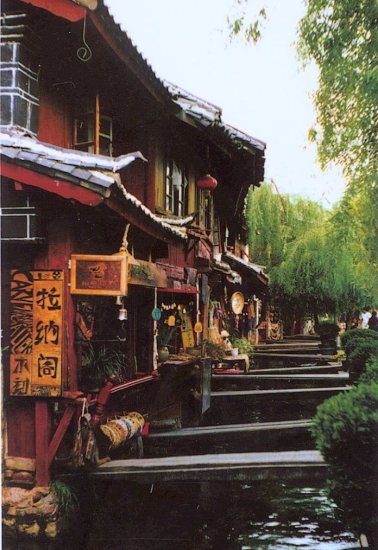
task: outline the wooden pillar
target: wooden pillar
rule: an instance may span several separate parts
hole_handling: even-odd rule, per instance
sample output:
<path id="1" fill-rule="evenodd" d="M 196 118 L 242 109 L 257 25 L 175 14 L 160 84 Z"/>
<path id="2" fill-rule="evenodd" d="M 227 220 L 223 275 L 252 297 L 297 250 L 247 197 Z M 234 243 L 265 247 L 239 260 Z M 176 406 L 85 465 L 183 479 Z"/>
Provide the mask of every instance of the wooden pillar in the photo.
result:
<path id="1" fill-rule="evenodd" d="M 50 415 L 47 401 L 42 399 L 37 399 L 35 402 L 35 440 L 36 462 L 36 485 L 45 487 L 49 485 L 50 480 L 49 461 L 49 443 L 50 421 Z"/>
<path id="2" fill-rule="evenodd" d="M 156 136 L 150 135 L 148 139 L 148 156 L 147 175 L 145 183 L 145 204 L 151 211 L 155 212 L 155 197 L 156 175 L 156 167 L 157 153 Z"/>

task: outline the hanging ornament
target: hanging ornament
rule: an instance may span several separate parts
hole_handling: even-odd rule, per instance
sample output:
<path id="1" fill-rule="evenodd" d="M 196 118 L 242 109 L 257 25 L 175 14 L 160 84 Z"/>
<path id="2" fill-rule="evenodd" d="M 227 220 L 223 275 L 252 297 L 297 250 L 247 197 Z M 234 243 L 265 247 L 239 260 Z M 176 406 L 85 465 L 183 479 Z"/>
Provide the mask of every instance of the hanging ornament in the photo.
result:
<path id="1" fill-rule="evenodd" d="M 158 307 L 155 307 L 152 311 L 152 316 L 153 320 L 157 321 L 161 319 L 162 312 L 161 311 Z"/>
<path id="2" fill-rule="evenodd" d="M 199 321 L 197 321 L 194 326 L 194 332 L 198 334 L 201 333 L 202 333 L 203 329 L 202 323 Z"/>
<path id="3" fill-rule="evenodd" d="M 176 323 L 176 319 L 174 315 L 170 315 L 167 322 L 168 326 L 174 327 Z"/>

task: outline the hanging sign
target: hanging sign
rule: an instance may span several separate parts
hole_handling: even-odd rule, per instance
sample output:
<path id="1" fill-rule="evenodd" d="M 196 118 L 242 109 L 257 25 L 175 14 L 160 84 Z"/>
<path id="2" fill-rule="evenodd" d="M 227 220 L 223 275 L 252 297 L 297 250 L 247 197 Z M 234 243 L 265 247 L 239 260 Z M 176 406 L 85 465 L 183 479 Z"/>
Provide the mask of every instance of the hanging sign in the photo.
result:
<path id="1" fill-rule="evenodd" d="M 120 255 L 73 255 L 71 258 L 71 294 L 112 296 L 127 296 L 127 284 L 128 280 L 127 271 L 128 260 L 126 255 L 118 254 Z"/>
<path id="2" fill-rule="evenodd" d="M 192 326 L 192 322 L 188 314 L 182 312 L 181 317 L 182 322 L 181 327 L 181 333 L 183 345 L 184 349 L 190 348 L 195 346 L 195 340 Z"/>
<path id="3" fill-rule="evenodd" d="M 10 359 L 10 396 L 46 396 L 55 397 L 61 395 L 62 349 L 63 343 L 63 290 L 64 274 L 62 270 L 48 270 L 28 271 L 12 270 L 11 275 L 11 288 L 10 292 L 11 310 Z"/>

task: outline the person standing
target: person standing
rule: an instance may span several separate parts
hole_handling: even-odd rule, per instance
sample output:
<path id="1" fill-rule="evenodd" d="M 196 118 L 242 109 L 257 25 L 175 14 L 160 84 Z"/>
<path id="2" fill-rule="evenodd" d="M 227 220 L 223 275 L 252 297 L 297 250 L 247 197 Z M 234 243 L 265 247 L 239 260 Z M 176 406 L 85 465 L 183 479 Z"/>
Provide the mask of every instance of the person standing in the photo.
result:
<path id="1" fill-rule="evenodd" d="M 370 329 L 378 332 L 378 318 L 377 311 L 373 311 L 371 316 L 368 321 L 368 328 Z"/>
<path id="2" fill-rule="evenodd" d="M 368 325 L 370 317 L 371 317 L 371 313 L 370 313 L 368 308 L 364 308 L 362 313 L 361 316 L 361 328 L 365 329 L 369 328 L 369 325 Z"/>

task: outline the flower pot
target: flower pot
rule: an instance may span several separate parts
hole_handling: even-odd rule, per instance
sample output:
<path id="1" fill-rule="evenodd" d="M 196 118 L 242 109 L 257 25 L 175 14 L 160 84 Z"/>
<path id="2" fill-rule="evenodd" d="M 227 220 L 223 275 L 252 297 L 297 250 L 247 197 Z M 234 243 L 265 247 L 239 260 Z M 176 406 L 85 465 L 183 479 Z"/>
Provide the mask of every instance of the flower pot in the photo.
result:
<path id="1" fill-rule="evenodd" d="M 325 337 L 321 337 L 321 343 L 319 346 L 320 350 L 323 355 L 333 355 L 337 353 L 337 343 L 335 338 Z"/>
<path id="2" fill-rule="evenodd" d="M 164 346 L 158 349 L 158 356 L 159 362 L 163 362 L 167 360 L 169 357 L 169 351 L 167 346 Z"/>

